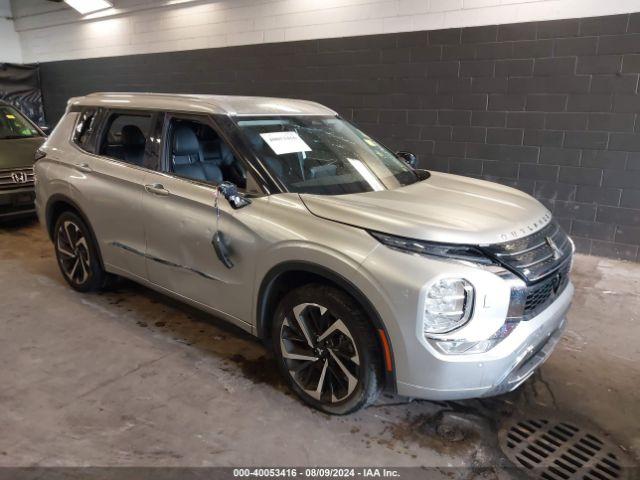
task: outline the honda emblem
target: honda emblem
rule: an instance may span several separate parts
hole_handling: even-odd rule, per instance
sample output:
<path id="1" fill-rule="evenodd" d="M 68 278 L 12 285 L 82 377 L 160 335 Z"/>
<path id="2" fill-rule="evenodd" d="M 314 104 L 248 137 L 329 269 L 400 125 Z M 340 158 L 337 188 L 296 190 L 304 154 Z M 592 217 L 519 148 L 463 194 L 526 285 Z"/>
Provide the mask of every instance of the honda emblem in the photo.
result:
<path id="1" fill-rule="evenodd" d="M 16 171 L 18 172 L 13 172 L 11 173 L 11 177 L 14 183 L 19 184 L 27 183 L 28 181 L 28 176 L 26 172 L 22 171 Z"/>

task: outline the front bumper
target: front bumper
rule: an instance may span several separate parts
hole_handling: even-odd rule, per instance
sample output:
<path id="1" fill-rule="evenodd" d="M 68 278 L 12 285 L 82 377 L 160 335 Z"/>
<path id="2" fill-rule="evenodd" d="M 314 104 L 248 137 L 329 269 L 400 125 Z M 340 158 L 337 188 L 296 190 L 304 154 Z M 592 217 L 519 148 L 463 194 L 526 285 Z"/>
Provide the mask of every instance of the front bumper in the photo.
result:
<path id="1" fill-rule="evenodd" d="M 512 370 L 508 372 L 504 380 L 500 382 L 490 390 L 484 393 L 483 396 L 494 396 L 513 391 L 529 378 L 535 371 L 551 354 L 562 336 L 566 325 L 566 318 L 563 318 L 560 324 L 556 330 L 550 333 L 536 346 L 531 345 L 525 350 L 524 355 L 514 366 Z"/>
<path id="2" fill-rule="evenodd" d="M 474 342 L 484 341 L 500 329 L 510 315 L 511 295 L 515 285 L 512 278 L 501 276 L 499 272 L 469 264 L 398 252 L 380 244 L 361 265 L 361 273 L 370 279 L 363 291 L 371 301 L 383 320 L 392 350 L 396 392 L 405 396 L 437 400 L 452 400 L 496 395 L 514 389 L 528 378 L 551 353 L 563 331 L 566 314 L 570 306 L 574 292 L 574 286 L 569 282 L 553 301 L 535 315 L 519 322 L 507 337 L 485 353 L 446 354 L 430 340 L 426 340 L 423 333 L 424 299 L 426 288 L 441 278 L 464 278 L 474 286 L 476 302 L 472 319 L 455 333 L 455 337 Z"/>
<path id="3" fill-rule="evenodd" d="M 10 219 L 34 215 L 36 211 L 34 202 L 35 200 L 35 191 L 33 186 L 8 190 L 0 190 L 0 219 Z"/>
<path id="4" fill-rule="evenodd" d="M 560 338 L 565 327 L 567 310 L 569 309 L 574 291 L 574 286 L 570 282 L 560 296 L 547 308 L 534 318 L 520 323 L 511 334 L 494 348 L 485 353 L 465 355 L 444 355 L 432 350 L 423 349 L 422 358 L 413 358 L 415 367 L 410 374 L 411 382 L 399 381 L 397 387 L 398 393 L 405 396 L 440 400 L 451 400 L 492 396 L 512 391 L 528 379 L 541 364 L 549 357 Z M 424 368 L 418 368 L 421 363 Z"/>

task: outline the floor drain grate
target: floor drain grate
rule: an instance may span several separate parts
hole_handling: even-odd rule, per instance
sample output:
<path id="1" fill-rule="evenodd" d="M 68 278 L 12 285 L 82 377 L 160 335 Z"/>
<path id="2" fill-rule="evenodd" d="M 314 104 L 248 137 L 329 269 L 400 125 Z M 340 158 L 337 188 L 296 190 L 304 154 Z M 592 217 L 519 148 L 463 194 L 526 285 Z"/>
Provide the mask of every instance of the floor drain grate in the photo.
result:
<path id="1" fill-rule="evenodd" d="M 621 480 L 627 478 L 630 464 L 626 456 L 617 446 L 605 439 L 598 433 L 584 429 L 570 422 L 547 419 L 526 419 L 513 421 L 500 430 L 500 447 L 513 464 L 526 470 L 535 477 L 546 480 Z"/>

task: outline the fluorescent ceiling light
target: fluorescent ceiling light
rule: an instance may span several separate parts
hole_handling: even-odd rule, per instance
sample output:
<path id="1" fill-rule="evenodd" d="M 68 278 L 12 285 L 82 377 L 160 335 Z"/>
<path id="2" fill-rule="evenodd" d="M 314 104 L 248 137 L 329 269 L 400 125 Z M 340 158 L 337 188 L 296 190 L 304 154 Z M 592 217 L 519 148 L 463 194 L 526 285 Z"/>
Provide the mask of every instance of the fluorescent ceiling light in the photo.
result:
<path id="1" fill-rule="evenodd" d="M 107 9 L 113 7 L 113 2 L 106 0 L 64 0 L 67 4 L 76 10 L 83 15 L 94 12 Z"/>

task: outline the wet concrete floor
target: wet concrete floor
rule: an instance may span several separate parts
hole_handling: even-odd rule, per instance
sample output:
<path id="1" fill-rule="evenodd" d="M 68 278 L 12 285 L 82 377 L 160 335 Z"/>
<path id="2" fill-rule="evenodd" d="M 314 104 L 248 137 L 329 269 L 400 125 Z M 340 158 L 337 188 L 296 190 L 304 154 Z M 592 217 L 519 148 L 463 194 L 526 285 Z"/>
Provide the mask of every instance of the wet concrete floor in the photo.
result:
<path id="1" fill-rule="evenodd" d="M 257 340 L 219 320 L 135 284 L 123 281 L 114 291 L 100 294 L 78 294 L 67 287 L 58 271 L 51 244 L 35 221 L 0 224 L 0 440 L 0 466 L 276 466 L 291 465 L 492 467 L 497 473 L 508 464 L 497 446 L 497 432 L 502 422 L 516 415 L 531 417 L 557 416 L 602 430 L 606 436 L 637 459 L 640 451 L 640 265 L 582 256 L 576 258 L 573 279 L 577 290 L 566 333 L 549 361 L 520 390 L 498 398 L 444 403 L 417 401 L 386 395 L 374 406 L 347 417 L 331 417 L 305 407 L 284 388 L 270 354 Z"/>

